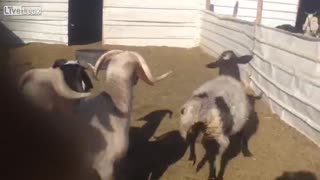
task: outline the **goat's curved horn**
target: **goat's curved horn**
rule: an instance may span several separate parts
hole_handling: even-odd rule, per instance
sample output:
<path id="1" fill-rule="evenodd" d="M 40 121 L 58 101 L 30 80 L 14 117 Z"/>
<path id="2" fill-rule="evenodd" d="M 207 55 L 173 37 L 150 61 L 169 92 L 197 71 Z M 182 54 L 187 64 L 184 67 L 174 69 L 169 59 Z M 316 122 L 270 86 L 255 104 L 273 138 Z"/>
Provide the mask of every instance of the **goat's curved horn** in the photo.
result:
<path id="1" fill-rule="evenodd" d="M 78 99 L 87 97 L 91 95 L 91 93 L 82 93 L 74 91 L 67 85 L 64 79 L 63 74 L 60 69 L 52 69 L 52 73 L 48 74 L 48 76 L 47 78 L 52 85 L 57 94 L 65 98 L 70 99 Z"/>
<path id="2" fill-rule="evenodd" d="M 112 57 L 125 51 L 121 50 L 111 50 L 107 52 L 100 56 L 95 65 L 93 69 L 94 73 L 96 79 L 97 78 L 98 73 L 102 65 L 105 65 L 108 61 L 112 59 Z"/>
<path id="3" fill-rule="evenodd" d="M 98 80 L 95 74 L 95 70 L 93 65 L 90 63 L 86 62 L 83 60 L 78 60 L 78 64 L 86 69 L 88 69 L 90 73 L 93 77 L 94 78 L 96 79 L 94 80 Z"/>
<path id="4" fill-rule="evenodd" d="M 23 86 L 26 82 L 27 80 L 31 78 L 34 72 L 34 69 L 29 69 L 28 71 L 24 72 L 21 76 L 18 81 L 18 87 L 20 88 L 24 87 Z"/>
<path id="5" fill-rule="evenodd" d="M 170 71 L 166 73 L 162 74 L 162 75 L 155 78 L 153 76 L 146 62 L 143 57 L 139 54 L 135 52 L 130 51 L 130 55 L 131 53 L 137 60 L 139 64 L 139 66 L 137 70 L 137 75 L 138 73 L 139 78 L 146 82 L 147 84 L 152 85 L 158 81 L 159 81 L 165 78 L 173 72 L 174 71 Z"/>
<path id="6" fill-rule="evenodd" d="M 55 92 L 59 95 L 65 98 L 70 99 L 78 99 L 87 97 L 91 95 L 91 93 L 82 93 L 74 91 L 73 90 L 69 88 L 64 79 L 63 74 L 60 69 L 49 68 L 47 69 L 32 69 L 26 72 L 20 77 L 19 82 L 19 87 L 22 88 L 27 81 L 34 81 L 34 83 L 39 82 L 47 83 L 51 84 Z"/>

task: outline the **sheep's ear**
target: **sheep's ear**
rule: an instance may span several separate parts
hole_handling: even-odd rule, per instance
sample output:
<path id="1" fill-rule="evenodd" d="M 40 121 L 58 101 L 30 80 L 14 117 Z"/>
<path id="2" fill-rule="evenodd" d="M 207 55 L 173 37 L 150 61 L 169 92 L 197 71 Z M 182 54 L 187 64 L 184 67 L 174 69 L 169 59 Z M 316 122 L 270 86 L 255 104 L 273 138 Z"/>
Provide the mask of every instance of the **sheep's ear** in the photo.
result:
<path id="1" fill-rule="evenodd" d="M 222 65 L 222 61 L 217 61 L 210 63 L 205 66 L 208 68 L 216 68 L 221 66 Z"/>
<path id="2" fill-rule="evenodd" d="M 250 62 L 253 58 L 253 56 L 249 55 L 244 55 L 246 56 L 242 56 L 238 58 L 237 63 L 240 64 L 245 64 Z"/>
<path id="3" fill-rule="evenodd" d="M 208 94 L 206 92 L 202 92 L 202 93 L 194 95 L 194 97 L 203 98 L 208 98 Z"/>

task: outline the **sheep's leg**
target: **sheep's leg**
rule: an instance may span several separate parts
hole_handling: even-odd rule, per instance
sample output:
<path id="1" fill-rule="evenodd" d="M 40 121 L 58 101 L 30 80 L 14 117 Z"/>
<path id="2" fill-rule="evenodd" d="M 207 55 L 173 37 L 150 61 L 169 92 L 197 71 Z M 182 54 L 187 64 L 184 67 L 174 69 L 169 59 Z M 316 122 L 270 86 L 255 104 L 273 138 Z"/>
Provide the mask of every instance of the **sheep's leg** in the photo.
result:
<path id="1" fill-rule="evenodd" d="M 219 174 L 219 173 L 221 169 L 222 157 L 224 153 L 228 146 L 229 146 L 230 142 L 229 138 L 227 136 L 221 135 L 220 137 L 216 139 L 220 146 L 219 149 L 218 153 L 215 159 L 215 172 Z"/>
<path id="2" fill-rule="evenodd" d="M 201 132 L 199 135 L 199 132 L 196 132 L 192 134 L 189 134 L 188 140 L 189 142 L 190 150 L 189 159 L 187 160 L 192 161 L 193 164 L 191 165 L 195 165 L 196 161 L 197 161 L 197 157 L 201 157 L 198 155 L 202 155 L 204 154 L 202 150 L 201 152 L 201 147 L 199 145 L 201 142 L 203 138 L 203 134 Z"/>
<path id="3" fill-rule="evenodd" d="M 189 159 L 187 160 L 192 161 L 193 165 L 196 163 L 196 157 L 195 144 L 196 142 L 195 141 L 191 141 L 190 144 L 190 150 Z"/>
<path id="4" fill-rule="evenodd" d="M 246 157 L 253 157 L 253 155 L 250 151 L 248 147 L 248 139 L 244 133 L 245 132 L 240 132 L 239 136 L 240 135 L 241 150 L 245 158 Z"/>

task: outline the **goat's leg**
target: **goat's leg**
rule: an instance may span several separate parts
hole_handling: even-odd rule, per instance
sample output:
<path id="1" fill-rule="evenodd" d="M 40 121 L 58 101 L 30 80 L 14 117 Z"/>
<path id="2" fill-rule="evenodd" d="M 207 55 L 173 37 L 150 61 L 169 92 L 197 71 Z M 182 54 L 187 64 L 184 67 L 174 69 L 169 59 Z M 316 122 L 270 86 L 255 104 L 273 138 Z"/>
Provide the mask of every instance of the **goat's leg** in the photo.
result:
<path id="1" fill-rule="evenodd" d="M 220 147 L 219 148 L 218 154 L 216 155 L 215 162 L 215 172 L 219 174 L 219 173 L 221 169 L 222 158 L 224 153 L 228 146 L 229 146 L 230 142 L 229 138 L 226 136 L 222 135 L 216 139 L 219 144 Z"/>
<path id="2" fill-rule="evenodd" d="M 98 171 L 99 175 L 101 180 L 112 180 L 114 179 L 113 174 L 113 163 L 104 163 L 104 168 L 99 168 Z"/>
<path id="3" fill-rule="evenodd" d="M 104 152 L 102 152 L 96 156 L 95 162 L 93 166 L 96 171 L 97 171 L 99 175 L 101 180 L 112 180 L 114 179 L 113 174 L 114 176 L 114 162 L 115 162 L 113 158 L 110 158 L 110 156 Z"/>

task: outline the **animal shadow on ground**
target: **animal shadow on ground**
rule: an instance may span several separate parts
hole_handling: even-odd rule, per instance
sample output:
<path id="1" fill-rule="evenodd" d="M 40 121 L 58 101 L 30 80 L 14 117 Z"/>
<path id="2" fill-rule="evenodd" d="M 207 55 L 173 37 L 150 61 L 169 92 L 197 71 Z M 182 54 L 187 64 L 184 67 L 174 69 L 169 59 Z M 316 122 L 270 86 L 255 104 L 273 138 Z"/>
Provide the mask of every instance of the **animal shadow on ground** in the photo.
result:
<path id="1" fill-rule="evenodd" d="M 280 176 L 274 179 L 277 180 L 317 180 L 316 176 L 313 173 L 305 171 L 300 171 L 296 172 L 285 172 Z"/>
<path id="2" fill-rule="evenodd" d="M 187 144 L 180 135 L 179 131 L 169 131 L 157 137 L 156 136 L 154 141 L 147 141 L 152 136 L 160 122 L 164 118 L 166 114 L 172 114 L 171 110 L 159 110 L 151 113 L 140 119 L 146 120 L 148 122 L 141 128 L 132 128 L 131 135 L 131 143 L 128 154 L 124 161 L 125 165 L 125 170 L 120 173 L 125 175 L 127 177 L 116 178 L 118 179 L 133 180 L 156 180 L 160 179 L 163 174 L 167 169 L 170 165 L 176 162 L 183 157 L 187 148 Z"/>
<path id="3" fill-rule="evenodd" d="M 219 144 L 214 140 L 206 140 L 201 142 L 203 147 L 205 150 L 205 154 L 199 162 L 196 168 L 198 172 L 203 167 L 207 161 L 209 164 L 209 175 L 208 179 L 216 179 L 223 180 L 224 173 L 226 168 L 229 161 L 235 157 L 241 152 L 246 157 L 253 157 L 254 155 L 250 152 L 248 142 L 250 139 L 256 132 L 258 128 L 259 122 L 258 116 L 255 110 L 255 104 L 256 100 L 261 99 L 261 96 L 247 95 L 250 104 L 252 108 L 250 114 L 249 119 L 241 132 L 230 137 L 230 144 L 225 152 L 222 157 L 222 160 L 220 166 L 221 167 L 219 172 L 216 172 L 214 165 L 215 157 L 218 151 Z M 196 156 L 191 154 L 190 154 L 190 156 Z"/>
<path id="4" fill-rule="evenodd" d="M 136 145 L 137 146 L 139 147 L 140 144 L 144 144 L 148 143 L 149 140 L 154 134 L 164 117 L 168 114 L 170 119 L 172 116 L 173 112 L 169 110 L 165 109 L 161 110 L 157 110 L 152 112 L 148 114 L 143 117 L 138 118 L 137 121 L 144 121 L 146 122 L 143 126 L 138 128 L 136 127 L 131 127 L 130 130 L 130 150 L 134 150 Z"/>

